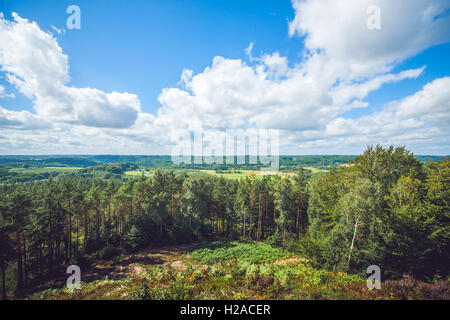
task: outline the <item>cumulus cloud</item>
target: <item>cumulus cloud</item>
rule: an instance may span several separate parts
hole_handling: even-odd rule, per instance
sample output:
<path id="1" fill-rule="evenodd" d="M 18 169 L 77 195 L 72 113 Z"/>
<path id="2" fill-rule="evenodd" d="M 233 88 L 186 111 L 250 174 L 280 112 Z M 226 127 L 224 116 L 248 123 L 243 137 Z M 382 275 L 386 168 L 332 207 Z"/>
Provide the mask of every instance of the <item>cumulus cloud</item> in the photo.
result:
<path id="1" fill-rule="evenodd" d="M 382 111 L 373 113 L 356 119 L 346 119 L 339 117 L 327 124 L 325 132 L 326 136 L 332 141 L 344 137 L 361 137 L 367 141 L 374 141 L 383 142 L 386 144 L 400 144 L 423 145 L 428 144 L 432 147 L 440 147 L 448 148 L 448 144 L 450 133 L 450 77 L 443 77 L 435 80 L 425 85 L 423 89 L 399 101 L 395 101 L 386 105 Z"/>
<path id="2" fill-rule="evenodd" d="M 136 95 L 128 93 L 106 93 L 97 89 L 85 88 L 75 88 L 67 86 L 69 80 L 69 72 L 68 57 L 63 52 L 56 40 L 52 35 L 41 30 L 37 24 L 21 17 L 13 12 L 13 22 L 0 16 L 0 62 L 1 70 L 5 72 L 7 81 L 14 85 L 23 94 L 34 101 L 34 105 L 37 115 L 48 120 L 66 122 L 88 126 L 120 128 L 128 127 L 134 123 L 140 110 L 140 101 Z"/>
<path id="3" fill-rule="evenodd" d="M 341 76 L 354 77 L 372 75 L 381 71 L 386 73 L 398 62 L 408 57 L 413 56 L 431 46 L 450 41 L 450 17 L 444 14 L 450 7 L 450 2 L 443 0 L 408 0 L 408 2 L 387 0 L 344 0 L 340 1 L 330 0 L 293 0 L 292 4 L 295 10 L 295 17 L 289 24 L 289 32 L 291 36 L 298 34 L 305 37 L 305 47 L 312 52 L 323 51 L 333 63 L 339 66 L 346 73 Z M 367 20 L 370 16 L 367 12 L 367 8 L 374 5 L 380 8 L 381 30 L 372 30 L 367 27 Z"/>
<path id="4" fill-rule="evenodd" d="M 420 77 L 426 67 L 393 72 L 393 67 L 399 62 L 437 44 L 450 41 L 449 17 L 441 14 L 450 8 L 447 0 L 411 0 L 406 3 L 385 0 L 333 1 L 302 0 L 293 2 L 295 17 L 289 24 L 290 36 L 303 36 L 305 45 L 304 59 L 290 68 L 287 58 L 276 51 L 253 56 L 253 42 L 245 50 L 248 60 L 214 57 L 210 66 L 196 74 L 190 69 L 183 70 L 177 87 L 163 88 L 158 98 L 161 105 L 156 114 L 141 112 L 139 99 L 135 94 L 114 92 L 108 93 L 92 88 L 70 88 L 68 59 L 52 35 L 41 30 L 37 24 L 14 15 L 14 21 L 9 21 L 0 16 L 0 64 L 7 80 L 33 101 L 36 114 L 0 109 L 0 127 L 4 138 L 0 140 L 0 153 L 10 153 L 4 150 L 35 150 L 45 146 L 48 154 L 55 150 L 71 153 L 161 153 L 170 154 L 170 147 L 178 137 L 201 127 L 206 130 L 273 128 L 281 130 L 280 142 L 283 153 L 358 153 L 368 144 L 397 144 L 406 145 L 416 152 L 444 153 L 449 151 L 449 77 L 436 79 L 411 96 L 387 104 L 379 111 L 361 117 L 347 118 L 348 111 L 369 107 L 366 97 L 386 84 Z M 375 4 L 381 8 L 381 30 L 369 30 L 366 25 L 367 7 Z M 32 134 L 33 123 L 43 125 L 40 135 Z"/>
<path id="5" fill-rule="evenodd" d="M 48 129 L 52 128 L 52 124 L 49 122 L 27 111 L 21 111 L 17 112 L 8 110 L 0 106 L 0 128 L 13 128 L 23 130 L 33 130 Z"/>
<path id="6" fill-rule="evenodd" d="M 388 83 L 397 82 L 406 79 L 417 79 L 422 73 L 425 67 L 403 71 L 397 74 L 390 73 L 375 77 L 365 82 L 357 84 L 348 84 L 336 86 L 333 90 L 333 97 L 336 103 L 345 103 L 354 98 L 361 100 L 367 97 L 370 92 L 378 89 L 384 84 Z"/>
<path id="7" fill-rule="evenodd" d="M 425 85 L 423 89 L 410 96 L 407 97 L 398 102 L 391 103 L 391 107 L 396 109 L 397 116 L 404 118 L 417 118 L 432 122 L 432 123 L 446 127 L 450 127 L 450 77 L 443 77 L 435 80 Z"/>
<path id="8" fill-rule="evenodd" d="M 194 119 L 201 122 L 207 128 L 217 129 L 243 127 L 274 128 L 293 131 L 325 128 L 326 124 L 342 113 L 352 109 L 368 106 L 362 100 L 371 92 L 379 88 L 386 83 L 400 81 L 409 78 L 416 78 L 422 73 L 423 68 L 408 70 L 395 74 L 384 74 L 361 83 L 335 85 L 337 78 L 326 70 L 325 57 L 321 55 L 313 56 L 304 64 L 291 69 L 287 68 L 287 59 L 276 53 L 272 55 L 264 55 L 255 65 L 249 65 L 238 59 L 228 59 L 221 57 L 215 57 L 211 67 L 207 67 L 203 72 L 193 76 L 186 83 L 186 90 L 175 88 L 164 89 L 159 97 L 162 106 L 155 122 L 164 121 L 174 127 L 184 127 L 190 130 Z"/>
<path id="9" fill-rule="evenodd" d="M 195 76 L 191 72 L 184 88 L 165 88 L 159 98 L 162 106 L 154 123 L 163 122 L 172 127 L 191 129 L 193 123 L 201 122 L 207 129 L 237 128 L 277 128 L 282 130 L 286 147 L 296 145 L 327 145 L 327 140 L 336 151 L 336 138 L 342 144 L 353 142 L 357 143 L 398 142 L 401 136 L 407 145 L 409 137 L 417 143 L 421 137 L 428 137 L 425 131 L 443 134 L 443 129 L 429 130 L 431 116 L 424 117 L 410 112 L 401 118 L 398 112 L 390 110 L 357 119 L 347 119 L 341 116 L 354 108 L 365 108 L 370 105 L 364 100 L 370 93 L 379 89 L 385 84 L 410 79 L 417 79 L 423 72 L 425 67 L 392 73 L 393 67 L 398 63 L 430 47 L 450 40 L 449 16 L 443 15 L 450 6 L 447 1 L 437 0 L 430 1 L 412 0 L 405 4 L 393 1 L 322 1 L 304 0 L 292 2 L 297 16 L 288 24 L 291 36 L 298 34 L 304 37 L 306 52 L 303 62 L 289 69 L 287 59 L 277 52 L 256 57 L 252 56 L 253 42 L 245 50 L 250 63 L 237 59 L 215 57 L 211 66 Z M 381 30 L 371 30 L 367 28 L 367 8 L 374 4 L 380 6 L 382 19 Z M 445 116 L 433 116 L 435 124 L 443 125 Z"/>

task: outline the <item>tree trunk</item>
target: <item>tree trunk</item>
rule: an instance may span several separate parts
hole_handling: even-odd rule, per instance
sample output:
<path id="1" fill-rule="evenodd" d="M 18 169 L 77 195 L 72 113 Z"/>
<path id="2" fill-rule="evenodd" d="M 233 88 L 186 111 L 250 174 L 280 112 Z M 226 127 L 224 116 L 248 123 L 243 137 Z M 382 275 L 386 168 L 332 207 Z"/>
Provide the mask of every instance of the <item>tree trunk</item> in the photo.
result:
<path id="1" fill-rule="evenodd" d="M 255 207 L 255 201 L 254 196 L 252 193 L 251 200 L 251 209 L 249 225 L 249 237 L 252 238 L 253 232 L 253 219 Z"/>
<path id="2" fill-rule="evenodd" d="M 69 212 L 69 223 L 68 240 L 69 252 L 68 257 L 68 261 L 70 261 L 72 257 L 72 225 L 71 212 Z M 69 210 L 71 210 L 70 207 L 69 205 Z"/>
<path id="3" fill-rule="evenodd" d="M 265 203 L 264 214 L 265 224 L 264 222 L 262 228 L 263 238 L 266 234 L 266 232 L 268 229 L 267 227 L 269 223 L 268 215 L 269 209 L 268 210 L 269 202 L 269 197 L 267 193 L 265 193 Z"/>
<path id="4" fill-rule="evenodd" d="M 245 237 L 246 225 L 246 212 L 244 209 L 244 217 L 243 232 L 243 237 Z"/>
<path id="5" fill-rule="evenodd" d="M 83 238 L 84 245 L 84 249 L 86 252 L 88 238 L 89 234 L 88 217 L 88 212 L 85 208 L 84 217 L 84 240 Z"/>
<path id="6" fill-rule="evenodd" d="M 17 289 L 20 296 L 23 292 L 23 285 L 24 287 L 23 280 L 23 274 L 22 253 L 22 247 L 20 237 L 20 230 L 18 226 L 16 229 L 17 255 L 17 281 L 18 279 L 17 285 Z"/>
<path id="7" fill-rule="evenodd" d="M 48 264 L 47 268 L 49 273 L 51 274 L 53 270 L 54 251 L 53 240 L 51 239 L 49 239 L 47 245 L 49 249 L 48 250 L 49 253 L 48 254 L 47 264 Z"/>
<path id="8" fill-rule="evenodd" d="M 42 266 L 42 244 L 41 240 L 39 240 L 38 247 L 38 267 L 37 265 L 38 270 L 38 274 L 39 274 L 43 273 Z"/>
<path id="9" fill-rule="evenodd" d="M 262 223 L 263 218 L 262 201 L 262 194 L 260 194 L 259 197 L 259 210 L 258 223 L 257 240 L 260 240 L 262 237 Z"/>
<path id="10" fill-rule="evenodd" d="M 28 281 L 28 272 L 27 257 L 26 240 L 25 236 L 22 233 L 23 241 L 23 257 L 24 275 L 24 285 L 26 288 Z"/>
<path id="11" fill-rule="evenodd" d="M 79 249 L 79 222 L 77 222 L 76 225 L 76 247 L 75 254 L 77 254 Z"/>
<path id="12" fill-rule="evenodd" d="M 274 203 L 273 208 L 273 223 L 272 228 L 273 226 L 273 232 L 277 231 L 276 230 L 276 207 Z"/>
<path id="13" fill-rule="evenodd" d="M 302 196 L 299 192 L 298 197 L 297 209 L 296 226 L 296 232 L 298 233 L 300 229 L 301 223 L 301 213 L 303 205 L 303 201 Z"/>
<path id="14" fill-rule="evenodd" d="M 6 286 L 5 281 L 6 283 L 5 274 L 6 270 L 5 269 L 5 262 L 3 261 L 1 261 L 1 270 L 2 276 L 1 274 L 2 280 L 2 300 L 6 300 L 7 299 L 6 292 Z"/>
<path id="15" fill-rule="evenodd" d="M 97 208 L 96 215 L 96 241 L 99 241 L 100 239 L 100 228 L 101 220 L 100 213 Z"/>
<path id="16" fill-rule="evenodd" d="M 352 251 L 354 246 L 354 242 L 356 237 L 357 229 L 360 217 L 361 216 L 358 216 L 355 223 L 353 238 L 352 240 L 347 263 L 347 268 L 348 270 L 351 258 Z"/>
<path id="17" fill-rule="evenodd" d="M 174 217 L 175 205 L 175 199 L 173 193 L 171 196 L 171 213 L 172 217 Z"/>
<path id="18" fill-rule="evenodd" d="M 71 217 L 72 213 L 71 202 L 71 194 L 69 190 L 68 205 L 69 224 L 68 237 L 68 261 L 70 261 L 72 256 L 72 221 Z"/>

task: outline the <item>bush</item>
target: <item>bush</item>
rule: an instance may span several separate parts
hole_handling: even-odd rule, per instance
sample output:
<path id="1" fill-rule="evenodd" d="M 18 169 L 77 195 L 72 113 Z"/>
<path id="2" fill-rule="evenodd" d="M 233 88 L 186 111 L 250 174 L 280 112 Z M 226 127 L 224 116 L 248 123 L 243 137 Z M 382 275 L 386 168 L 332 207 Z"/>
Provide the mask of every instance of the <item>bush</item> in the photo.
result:
<path id="1" fill-rule="evenodd" d="M 120 250 L 118 248 L 111 245 L 107 245 L 107 246 L 97 252 L 97 255 L 99 259 L 109 259 L 114 257 L 120 254 Z"/>
<path id="2" fill-rule="evenodd" d="M 444 300 L 450 300 L 450 285 L 449 281 L 440 280 L 435 283 L 427 283 L 420 281 L 416 280 L 409 275 L 404 275 L 402 279 L 398 280 L 392 280 L 386 281 L 384 291 L 391 293 L 395 298 L 400 299 L 421 299 Z"/>
<path id="3" fill-rule="evenodd" d="M 141 300 L 181 300 L 192 299 L 194 292 L 191 286 L 187 285 L 186 282 L 181 279 L 173 279 L 168 286 L 152 288 L 150 288 L 144 280 L 141 281 L 141 285 L 139 290 L 132 293 L 132 297 L 133 296 Z"/>
<path id="4" fill-rule="evenodd" d="M 133 296 L 141 300 L 151 300 L 151 295 L 150 290 L 145 280 L 142 280 L 141 283 L 140 288 L 139 290 L 132 293 L 132 297 Z"/>
<path id="5" fill-rule="evenodd" d="M 257 263 L 271 262 L 290 256 L 282 248 L 275 248 L 267 244 L 257 243 L 241 243 L 233 241 L 230 242 L 226 241 L 214 241 L 208 245 L 195 250 L 190 253 L 193 259 L 204 264 L 214 264 L 226 260 L 239 259 L 240 262 Z"/>
<path id="6" fill-rule="evenodd" d="M 281 234 L 278 232 L 275 233 L 267 238 L 265 241 L 268 245 L 279 247 L 282 247 L 283 243 L 283 239 Z"/>
<path id="7" fill-rule="evenodd" d="M 169 239 L 174 243 L 177 244 L 189 243 L 197 239 L 197 238 L 194 234 L 190 229 L 183 226 L 174 225 L 168 232 Z"/>
<path id="8" fill-rule="evenodd" d="M 88 239 L 88 240 L 85 247 L 85 253 L 89 255 L 98 251 L 105 247 L 105 242 L 101 240 L 96 240 Z"/>
<path id="9" fill-rule="evenodd" d="M 148 243 L 148 237 L 146 233 L 138 226 L 137 225 L 133 225 L 126 235 L 125 240 L 127 245 L 130 250 L 135 251 Z"/>
<path id="10" fill-rule="evenodd" d="M 115 233 L 111 235 L 109 239 L 109 243 L 113 246 L 118 247 L 120 244 L 120 235 Z"/>

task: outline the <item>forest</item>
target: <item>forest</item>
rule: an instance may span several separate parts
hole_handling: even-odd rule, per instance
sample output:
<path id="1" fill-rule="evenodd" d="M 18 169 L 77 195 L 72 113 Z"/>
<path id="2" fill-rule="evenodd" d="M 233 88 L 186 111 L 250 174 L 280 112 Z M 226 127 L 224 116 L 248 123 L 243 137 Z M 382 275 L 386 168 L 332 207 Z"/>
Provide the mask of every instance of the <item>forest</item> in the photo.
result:
<path id="1" fill-rule="evenodd" d="M 85 167 L 70 174 L 50 176 L 41 179 L 5 180 L 0 186 L 0 258 L 2 299 L 25 298 L 48 288 L 55 289 L 54 279 L 64 278 L 67 265 L 79 265 L 83 271 L 101 260 L 133 256 L 146 249 L 168 246 L 181 247 L 201 243 L 188 252 L 198 268 L 206 265 L 211 273 L 197 281 L 194 276 L 205 273 L 206 268 L 192 271 L 183 267 L 178 276 L 173 274 L 173 268 L 153 270 L 148 279 L 133 283 L 132 298 L 168 299 L 205 298 L 205 290 L 217 291 L 217 287 L 245 283 L 246 290 L 259 293 L 255 296 L 242 294 L 241 298 L 275 298 L 275 290 L 292 290 L 285 292 L 287 298 L 334 298 L 329 291 L 305 295 L 306 285 L 314 277 L 319 277 L 318 283 L 350 285 L 355 282 L 364 283 L 367 266 L 377 265 L 381 268 L 383 281 L 419 281 L 428 293 L 417 293 L 421 297 L 449 297 L 450 237 L 450 158 L 421 160 L 403 147 L 387 147 L 376 146 L 367 148 L 363 154 L 343 160 L 321 172 L 312 172 L 304 169 L 290 157 L 285 159 L 285 165 L 295 172 L 291 175 L 244 175 L 238 179 L 230 179 L 210 174 L 198 176 L 171 168 L 157 167 L 150 175 L 122 176 L 123 171 L 137 169 L 142 163 L 100 163 L 88 158 L 83 159 Z M 282 258 L 292 262 L 308 261 L 301 265 L 290 265 L 289 269 L 278 270 L 288 264 L 275 262 Z M 113 173 L 109 175 L 89 174 L 94 163 L 100 171 Z M 305 282 L 302 286 L 291 282 L 301 273 Z M 236 266 L 225 263 L 240 258 L 247 264 Z M 225 293 L 214 298 L 237 298 Z M 15 158 L 15 163 L 35 160 Z M 51 164 L 52 158 L 41 160 Z M 331 164 L 323 161 L 322 166 Z"/>

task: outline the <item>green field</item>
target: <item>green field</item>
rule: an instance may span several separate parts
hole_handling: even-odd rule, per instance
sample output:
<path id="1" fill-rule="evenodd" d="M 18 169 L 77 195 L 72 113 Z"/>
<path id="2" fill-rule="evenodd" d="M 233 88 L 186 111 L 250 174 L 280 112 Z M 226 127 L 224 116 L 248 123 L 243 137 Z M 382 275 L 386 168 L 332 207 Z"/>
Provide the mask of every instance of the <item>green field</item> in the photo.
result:
<path id="1" fill-rule="evenodd" d="M 216 172 L 215 170 L 199 169 L 185 169 L 181 170 L 176 170 L 177 172 L 182 173 L 186 173 L 190 176 L 199 177 L 203 177 L 207 175 L 212 175 L 223 178 L 228 179 L 234 179 L 236 180 L 243 179 L 249 176 L 254 175 L 259 178 L 270 173 L 262 171 L 256 170 L 234 170 L 222 171 Z M 131 170 L 123 172 L 125 176 L 132 176 L 137 177 L 143 175 L 151 176 L 153 172 L 149 170 L 141 171 L 143 170 Z M 313 174 L 326 172 L 329 170 L 312 167 L 305 167 L 305 169 L 310 170 Z M 279 172 L 275 174 L 286 176 L 290 176 L 294 174 L 294 172 Z"/>
<path id="2" fill-rule="evenodd" d="M 47 172 L 48 173 L 56 172 L 60 173 L 65 172 L 71 172 L 83 169 L 84 168 L 78 167 L 30 167 L 28 168 L 13 168 L 9 170 L 11 172 L 27 174 L 39 174 Z"/>
<path id="3" fill-rule="evenodd" d="M 304 169 L 309 170 L 314 174 L 319 173 L 327 172 L 329 170 L 324 169 L 320 169 L 315 167 L 304 167 Z"/>
<path id="4" fill-rule="evenodd" d="M 242 170 L 238 171 L 230 170 L 230 172 L 217 172 L 214 170 L 180 170 L 180 172 L 185 172 L 189 175 L 198 175 L 203 176 L 209 174 L 228 179 L 242 179 L 251 175 L 254 174 L 262 177 L 263 173 L 259 171 L 249 170 Z M 55 172 L 58 173 L 62 173 L 71 172 L 84 169 L 80 167 L 49 167 L 40 167 L 18 168 L 13 168 L 9 170 L 11 172 L 25 174 L 41 174 L 46 172 L 51 173 Z M 130 170 L 123 173 L 127 176 L 132 176 L 151 175 L 153 171 L 147 170 Z M 320 169 L 313 167 L 305 167 L 305 169 L 309 170 L 313 173 L 318 173 L 325 172 L 328 171 L 324 169 Z M 284 175 L 289 175 L 289 173 L 278 173 Z"/>
<path id="5" fill-rule="evenodd" d="M 212 174 L 216 176 L 221 177 L 228 179 L 241 179 L 246 177 L 250 175 L 250 173 L 243 171 L 237 171 L 231 170 L 228 172 L 217 172 L 213 170 L 202 170 L 202 172 L 206 172 L 210 174 Z"/>
<path id="6" fill-rule="evenodd" d="M 146 170 L 147 171 L 131 170 L 130 171 L 126 171 L 125 170 L 124 175 L 129 176 L 136 176 L 147 175 L 151 175 L 152 173 L 153 172 Z"/>
<path id="7" fill-rule="evenodd" d="M 215 175 L 228 179 L 240 179 L 244 178 L 250 174 L 236 173 L 215 173 Z"/>

